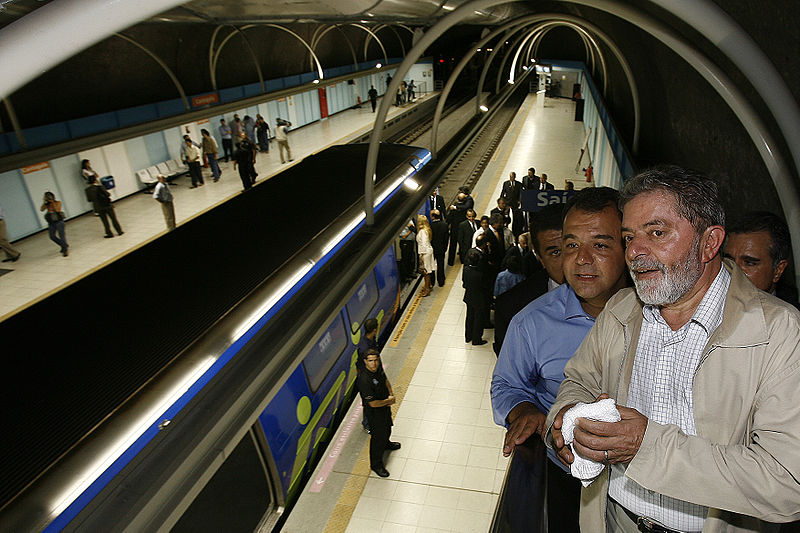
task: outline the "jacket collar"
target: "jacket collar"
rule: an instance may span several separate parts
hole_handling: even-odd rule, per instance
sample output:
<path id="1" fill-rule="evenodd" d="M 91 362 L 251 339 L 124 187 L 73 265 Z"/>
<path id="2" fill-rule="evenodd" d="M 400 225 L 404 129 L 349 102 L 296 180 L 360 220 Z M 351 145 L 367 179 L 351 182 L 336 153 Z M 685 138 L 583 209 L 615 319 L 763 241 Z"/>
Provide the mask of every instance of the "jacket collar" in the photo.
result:
<path id="1" fill-rule="evenodd" d="M 722 322 L 711 337 L 711 344 L 728 347 L 752 346 L 769 342 L 763 304 L 766 294 L 755 287 L 738 267 L 730 259 L 723 259 L 723 266 L 731 273 L 731 282 L 726 296 Z M 614 302 L 608 307 L 609 312 L 625 327 L 642 320 L 642 304 L 633 288 L 622 289 L 614 298 Z"/>

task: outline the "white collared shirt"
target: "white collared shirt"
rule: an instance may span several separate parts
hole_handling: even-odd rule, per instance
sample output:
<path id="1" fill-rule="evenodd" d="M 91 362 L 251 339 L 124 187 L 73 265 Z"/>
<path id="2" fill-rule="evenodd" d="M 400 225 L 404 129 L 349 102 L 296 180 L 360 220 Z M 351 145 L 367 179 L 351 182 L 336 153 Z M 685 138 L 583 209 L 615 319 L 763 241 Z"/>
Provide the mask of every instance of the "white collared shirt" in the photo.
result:
<path id="1" fill-rule="evenodd" d="M 684 434 L 692 436 L 696 435 L 693 407 L 693 380 L 707 342 L 722 320 L 725 300 L 731 277 L 726 268 L 721 268 L 690 320 L 676 331 L 672 331 L 657 307 L 646 305 L 643 309 L 643 321 L 628 391 L 627 407 L 636 409 L 652 422 L 677 425 Z M 672 529 L 691 532 L 702 531 L 708 511 L 707 507 L 669 497 L 646 489 L 625 476 L 625 465 L 612 465 L 608 495 L 634 514 L 653 519 Z"/>

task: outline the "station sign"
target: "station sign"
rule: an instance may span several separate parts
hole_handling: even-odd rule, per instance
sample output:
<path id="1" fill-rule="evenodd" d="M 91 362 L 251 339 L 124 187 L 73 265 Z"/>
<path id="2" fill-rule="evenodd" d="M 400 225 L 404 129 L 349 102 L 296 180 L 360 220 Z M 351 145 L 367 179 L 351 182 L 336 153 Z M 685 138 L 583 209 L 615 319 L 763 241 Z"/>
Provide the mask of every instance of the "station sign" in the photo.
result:
<path id="1" fill-rule="evenodd" d="M 203 95 L 193 96 L 191 99 L 192 106 L 196 108 L 202 107 L 219 103 L 219 94 L 216 92 Z"/>
<path id="2" fill-rule="evenodd" d="M 547 190 L 543 191 L 533 190 L 523 190 L 521 193 L 521 206 L 524 211 L 534 212 L 538 211 L 551 204 L 565 204 L 576 191 L 556 190 Z"/>
<path id="3" fill-rule="evenodd" d="M 27 166 L 21 168 L 22 174 L 29 174 L 38 171 L 50 168 L 49 162 L 42 162 Z"/>

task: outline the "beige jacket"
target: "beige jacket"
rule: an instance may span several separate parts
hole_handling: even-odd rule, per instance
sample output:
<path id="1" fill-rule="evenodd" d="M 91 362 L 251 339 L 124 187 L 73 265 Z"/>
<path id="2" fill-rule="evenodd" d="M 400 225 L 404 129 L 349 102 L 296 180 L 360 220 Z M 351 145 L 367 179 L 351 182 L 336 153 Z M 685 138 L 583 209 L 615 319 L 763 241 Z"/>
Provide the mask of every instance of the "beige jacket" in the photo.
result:
<path id="1" fill-rule="evenodd" d="M 640 448 L 625 474 L 644 488 L 711 508 L 703 532 L 739 532 L 770 531 L 771 526 L 760 521 L 786 522 L 800 519 L 800 314 L 792 307 L 753 286 L 733 262 L 723 263 L 733 276 L 725 301 L 723 320 L 707 344 L 694 377 L 693 396 L 697 436 L 687 436 L 676 426 L 649 422 Z M 556 414 L 568 403 L 593 401 L 604 391 L 625 406 L 642 320 L 642 306 L 633 289 L 623 289 L 610 300 L 575 355 L 565 367 L 565 377 L 547 420 L 546 443 L 552 447 L 551 425 Z M 587 533 L 604 532 L 609 472 L 608 467 L 599 478 L 581 493 L 581 530 Z"/>

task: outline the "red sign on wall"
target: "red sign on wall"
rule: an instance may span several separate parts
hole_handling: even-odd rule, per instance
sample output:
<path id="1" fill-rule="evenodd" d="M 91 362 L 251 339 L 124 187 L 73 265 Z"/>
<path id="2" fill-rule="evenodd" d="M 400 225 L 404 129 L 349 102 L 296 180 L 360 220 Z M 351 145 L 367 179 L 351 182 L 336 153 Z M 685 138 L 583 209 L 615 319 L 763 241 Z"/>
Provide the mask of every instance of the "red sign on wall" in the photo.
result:
<path id="1" fill-rule="evenodd" d="M 321 118 L 326 118 L 328 115 L 327 97 L 326 88 L 318 88 L 319 102 L 320 110 L 321 114 Z"/>
<path id="2" fill-rule="evenodd" d="M 27 174 L 46 169 L 51 167 L 48 162 L 43 162 L 32 165 L 26 166 L 21 168 L 22 174 Z"/>
<path id="3" fill-rule="evenodd" d="M 204 95 L 197 96 L 193 96 L 191 100 L 193 107 L 201 107 L 205 106 L 219 103 L 219 94 L 215 92 Z"/>

